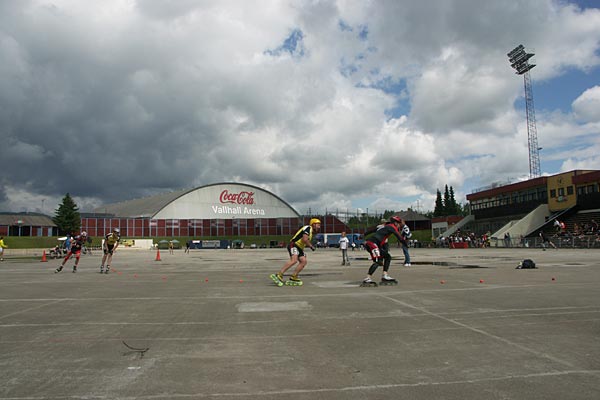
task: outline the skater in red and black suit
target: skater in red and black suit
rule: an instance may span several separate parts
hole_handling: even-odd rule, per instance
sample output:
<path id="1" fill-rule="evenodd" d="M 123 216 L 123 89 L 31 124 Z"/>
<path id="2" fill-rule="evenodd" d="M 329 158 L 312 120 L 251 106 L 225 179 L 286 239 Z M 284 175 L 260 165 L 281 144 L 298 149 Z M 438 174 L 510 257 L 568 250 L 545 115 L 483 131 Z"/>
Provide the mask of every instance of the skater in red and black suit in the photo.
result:
<path id="1" fill-rule="evenodd" d="M 87 233 L 84 231 L 79 235 L 74 238 L 71 243 L 69 250 L 63 260 L 61 264 L 55 271 L 55 273 L 61 272 L 65 264 L 72 255 L 75 255 L 75 264 L 73 267 L 73 273 L 77 272 L 78 263 L 79 265 L 81 251 L 87 239 Z"/>
<path id="2" fill-rule="evenodd" d="M 367 239 L 364 246 L 371 256 L 373 263 L 369 268 L 368 275 L 363 281 L 363 285 L 376 284 L 372 279 L 373 274 L 379 266 L 383 266 L 383 270 L 382 283 L 397 283 L 396 279 L 389 277 L 388 272 L 391 262 L 391 256 L 389 252 L 388 240 L 389 236 L 394 235 L 399 241 L 403 240 L 400 230 L 402 222 L 401 218 L 397 216 L 392 216 L 389 221 L 382 226 L 378 226 L 375 230 L 364 232 Z"/>

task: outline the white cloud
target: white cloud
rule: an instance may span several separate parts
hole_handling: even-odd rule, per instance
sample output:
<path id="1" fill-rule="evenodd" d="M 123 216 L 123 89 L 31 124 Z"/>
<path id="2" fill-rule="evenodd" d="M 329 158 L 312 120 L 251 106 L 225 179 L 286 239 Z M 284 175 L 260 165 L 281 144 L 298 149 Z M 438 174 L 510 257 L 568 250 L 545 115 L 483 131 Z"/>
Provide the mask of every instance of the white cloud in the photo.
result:
<path id="1" fill-rule="evenodd" d="M 472 0 L 363 2 L 353 0 L 299 1 L 262 1 L 259 8 L 254 2 L 226 1 L 149 1 L 110 0 L 89 3 L 72 0 L 0 2 L 0 135 L 0 169 L 11 172 L 0 179 L 1 209 L 36 208 L 41 198 L 56 201 L 69 192 L 87 206 L 232 179 L 270 189 L 300 210 L 310 209 L 394 206 L 406 208 L 417 200 L 432 209 L 436 189 L 451 184 L 459 194 L 466 181 L 493 181 L 527 172 L 527 134 L 524 116 L 513 104 L 522 97 L 522 79 L 512 73 L 505 53 L 522 41 L 536 51 L 536 80 L 559 78 L 571 68 L 592 72 L 600 63 L 597 55 L 600 41 L 600 13 L 596 8 L 583 11 L 564 3 L 539 0 L 510 4 Z M 569 165 L 596 161 L 583 151 L 599 132 L 598 86 L 583 92 L 569 110 L 537 115 L 543 153 Z M 293 32 L 300 33 L 295 51 L 287 52 L 284 45 Z M 393 84 L 400 92 L 389 92 Z M 577 146 L 567 155 L 572 142 Z"/>
<path id="2" fill-rule="evenodd" d="M 576 116 L 580 121 L 587 122 L 600 122 L 600 86 L 595 86 L 584 91 L 573 103 L 572 107 Z"/>

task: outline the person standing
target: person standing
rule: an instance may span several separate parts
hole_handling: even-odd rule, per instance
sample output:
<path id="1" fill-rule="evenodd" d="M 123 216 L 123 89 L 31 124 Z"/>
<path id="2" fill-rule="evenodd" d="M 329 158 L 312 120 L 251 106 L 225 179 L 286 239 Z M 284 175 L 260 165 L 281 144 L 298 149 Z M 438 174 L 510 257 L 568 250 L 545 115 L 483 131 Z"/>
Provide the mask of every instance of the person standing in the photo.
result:
<path id="1" fill-rule="evenodd" d="M 412 235 L 408 226 L 404 220 L 400 219 L 401 223 L 400 222 L 401 230 L 401 234 L 402 239 L 401 240 L 402 250 L 405 258 L 404 263 L 404 267 L 411 267 L 411 262 L 410 257 L 408 249 L 408 241 Z"/>
<path id="2" fill-rule="evenodd" d="M 114 228 L 112 232 L 106 235 L 103 242 L 103 250 L 104 254 L 102 260 L 100 269 L 100 273 L 108 274 L 109 272 L 114 252 L 119 245 L 120 241 L 120 232 L 119 228 Z M 106 264 L 106 269 L 104 268 Z"/>
<path id="3" fill-rule="evenodd" d="M 339 247 L 342 253 L 342 264 L 340 265 L 346 265 L 350 266 L 350 262 L 348 256 L 348 252 L 349 240 L 346 235 L 346 232 L 342 232 L 339 241 Z"/>
<path id="4" fill-rule="evenodd" d="M 72 271 L 73 273 L 77 273 L 77 269 L 80 259 L 81 251 L 87 239 L 87 234 L 84 230 L 81 234 L 71 239 L 69 249 L 61 264 L 55 271 L 56 274 L 62 271 L 64 266 L 71 256 L 75 254 L 75 264 Z"/>
<path id="5" fill-rule="evenodd" d="M 390 221 L 381 226 L 373 230 L 365 232 L 366 241 L 365 246 L 371 257 L 373 262 L 368 271 L 368 275 L 363 281 L 361 286 L 376 286 L 377 284 L 372 280 L 372 276 L 379 266 L 383 266 L 383 273 L 381 281 L 384 284 L 397 284 L 397 280 L 389 276 L 388 272 L 391 262 L 391 255 L 389 252 L 388 237 L 394 235 L 399 241 L 403 241 L 400 231 L 402 220 L 399 216 L 391 216 Z"/>
<path id="6" fill-rule="evenodd" d="M 4 242 L 3 238 L 4 237 L 0 236 L 0 261 L 4 261 L 3 254 L 4 256 L 4 249 L 8 247 Z"/>
<path id="7" fill-rule="evenodd" d="M 511 239 L 509 231 L 504 234 L 504 244 L 506 248 L 512 247 L 511 246 Z"/>
<path id="8" fill-rule="evenodd" d="M 557 249 L 553 242 L 552 243 L 543 231 L 540 231 L 539 234 L 540 237 L 542 242 L 541 244 L 543 251 L 545 251 L 548 244 L 554 248 L 555 249 Z"/>
<path id="9" fill-rule="evenodd" d="M 298 276 L 307 264 L 307 258 L 304 252 L 306 246 L 315 252 L 315 248 L 312 243 L 312 236 L 320 231 L 321 221 L 316 218 L 311 218 L 308 225 L 306 225 L 300 228 L 292 238 L 287 246 L 288 253 L 290 258 L 283 266 L 278 273 L 270 275 L 270 278 L 279 286 L 285 284 L 284 279 L 284 275 L 286 271 L 296 264 L 298 264 L 293 273 L 290 277 L 288 283 L 290 285 L 302 285 L 302 281 Z"/>
<path id="10" fill-rule="evenodd" d="M 72 237 L 71 233 L 68 233 L 65 238 L 65 240 L 63 246 L 63 254 L 67 254 L 70 250 L 71 247 Z"/>

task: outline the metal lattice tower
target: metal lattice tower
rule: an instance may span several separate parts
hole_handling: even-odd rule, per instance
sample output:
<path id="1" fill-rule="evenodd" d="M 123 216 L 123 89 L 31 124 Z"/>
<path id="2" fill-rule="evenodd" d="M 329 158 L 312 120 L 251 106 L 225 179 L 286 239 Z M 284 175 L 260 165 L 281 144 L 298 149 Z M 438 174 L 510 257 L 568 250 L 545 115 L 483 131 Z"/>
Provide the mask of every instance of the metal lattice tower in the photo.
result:
<path id="1" fill-rule="evenodd" d="M 540 177 L 541 173 L 539 151 L 537 136 L 537 132 L 531 80 L 529 71 L 536 65 L 529 63 L 529 59 L 534 56 L 534 53 L 526 53 L 523 45 L 520 45 L 507 54 L 512 67 L 515 69 L 517 74 L 524 76 L 524 84 L 526 104 L 527 125 L 528 137 L 529 159 L 530 178 Z"/>

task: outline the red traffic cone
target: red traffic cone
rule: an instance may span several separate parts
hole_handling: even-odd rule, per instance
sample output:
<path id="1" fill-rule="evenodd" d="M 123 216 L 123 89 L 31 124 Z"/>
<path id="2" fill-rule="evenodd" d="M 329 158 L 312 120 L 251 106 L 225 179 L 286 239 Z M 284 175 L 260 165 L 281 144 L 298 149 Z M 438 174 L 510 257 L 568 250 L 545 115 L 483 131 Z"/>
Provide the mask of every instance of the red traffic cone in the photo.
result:
<path id="1" fill-rule="evenodd" d="M 156 261 L 161 261 L 160 252 L 158 248 L 157 251 L 155 262 Z"/>
<path id="2" fill-rule="evenodd" d="M 47 262 L 47 258 L 45 250 L 43 252 L 42 258 L 40 262 Z"/>

